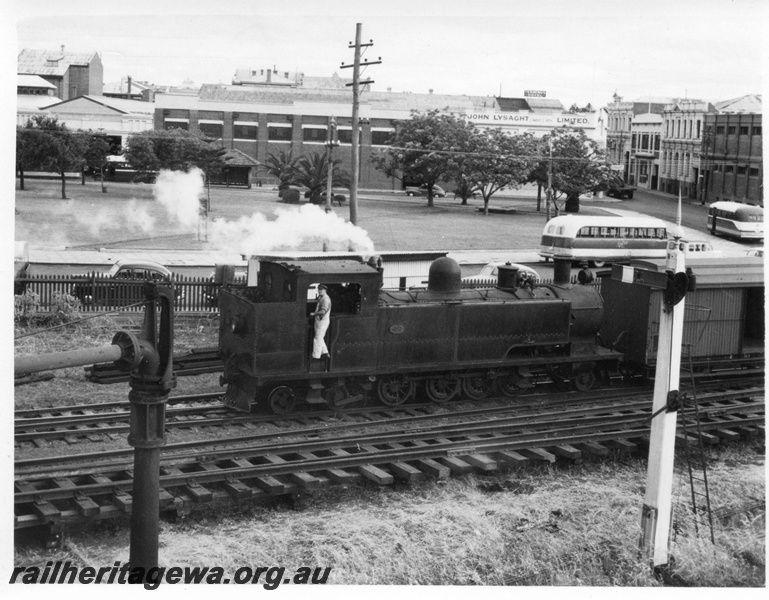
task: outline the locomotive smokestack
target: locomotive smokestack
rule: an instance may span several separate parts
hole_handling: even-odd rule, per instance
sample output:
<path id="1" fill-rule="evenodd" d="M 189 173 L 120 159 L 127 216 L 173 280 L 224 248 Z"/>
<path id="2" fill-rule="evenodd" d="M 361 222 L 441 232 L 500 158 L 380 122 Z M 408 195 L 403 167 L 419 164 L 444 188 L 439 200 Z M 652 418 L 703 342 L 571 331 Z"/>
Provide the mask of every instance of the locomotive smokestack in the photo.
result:
<path id="1" fill-rule="evenodd" d="M 455 293 L 461 291 L 461 269 L 459 265 L 455 260 L 448 257 L 441 257 L 432 262 L 429 270 L 428 287 L 428 291 L 432 292 L 447 293 Z"/>
<path id="2" fill-rule="evenodd" d="M 571 261 L 554 259 L 554 285 L 566 285 L 570 283 L 571 277 Z"/>

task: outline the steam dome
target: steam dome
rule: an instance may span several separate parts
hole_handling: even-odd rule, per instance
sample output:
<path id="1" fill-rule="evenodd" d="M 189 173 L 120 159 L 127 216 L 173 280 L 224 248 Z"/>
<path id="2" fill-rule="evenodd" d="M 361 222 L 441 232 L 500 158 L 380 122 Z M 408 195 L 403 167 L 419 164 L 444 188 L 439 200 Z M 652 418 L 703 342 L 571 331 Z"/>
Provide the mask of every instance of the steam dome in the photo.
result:
<path id="1" fill-rule="evenodd" d="M 455 260 L 448 257 L 441 257 L 432 262 L 429 270 L 428 287 L 428 291 L 433 292 L 459 292 L 461 288 L 461 269 L 459 265 Z"/>

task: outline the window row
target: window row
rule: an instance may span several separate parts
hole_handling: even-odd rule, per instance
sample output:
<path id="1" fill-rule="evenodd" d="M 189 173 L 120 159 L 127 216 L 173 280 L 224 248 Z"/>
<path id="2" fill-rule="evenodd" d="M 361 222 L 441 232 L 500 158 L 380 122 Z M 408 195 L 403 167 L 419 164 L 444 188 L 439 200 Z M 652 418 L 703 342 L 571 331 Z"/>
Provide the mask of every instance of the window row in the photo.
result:
<path id="1" fill-rule="evenodd" d="M 701 131 L 702 121 L 699 119 L 677 119 L 675 120 L 669 119 L 665 121 L 666 125 L 666 137 L 687 138 L 699 139 L 701 136 Z"/>
<path id="2" fill-rule="evenodd" d="M 273 125 L 267 125 L 267 141 L 284 142 L 291 142 L 293 138 L 293 126 Z M 258 123 L 251 124 L 237 123 L 233 125 L 233 139 L 239 140 L 258 141 Z M 323 127 L 304 127 L 302 131 L 302 141 L 309 143 L 327 143 L 327 129 Z M 199 123 L 198 127 L 201 133 L 209 138 L 223 139 L 224 129 L 222 123 Z M 371 130 L 371 144 L 382 146 L 389 145 L 393 131 Z M 166 129 L 178 128 L 189 131 L 189 121 L 185 119 L 172 119 L 166 118 L 164 124 Z M 340 128 L 336 132 L 339 143 L 347 145 L 352 144 L 352 130 Z"/>
<path id="3" fill-rule="evenodd" d="M 732 174 L 736 171 L 737 175 L 747 175 L 750 177 L 759 177 L 759 169 L 755 167 L 739 166 L 719 164 L 714 164 L 712 170 L 715 172 L 719 172 L 727 174 Z"/>
<path id="4" fill-rule="evenodd" d="M 581 228 L 578 232 L 577 237 L 584 238 L 611 238 L 634 239 L 667 239 L 667 233 L 665 228 L 626 227 L 608 227 L 590 226 Z"/>
<path id="5" fill-rule="evenodd" d="M 716 135 L 736 135 L 739 129 L 739 135 L 750 135 L 751 129 L 749 126 L 743 126 L 729 125 L 731 126 L 718 125 L 716 128 Z M 762 136 L 762 126 L 752 126 L 752 136 Z"/>

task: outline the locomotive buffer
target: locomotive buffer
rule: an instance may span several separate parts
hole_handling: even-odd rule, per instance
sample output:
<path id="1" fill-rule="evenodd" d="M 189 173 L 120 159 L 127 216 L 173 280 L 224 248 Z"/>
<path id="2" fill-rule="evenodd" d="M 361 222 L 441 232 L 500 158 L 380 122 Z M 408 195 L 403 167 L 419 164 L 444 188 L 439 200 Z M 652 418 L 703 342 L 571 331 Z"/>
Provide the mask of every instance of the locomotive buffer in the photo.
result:
<path id="1" fill-rule="evenodd" d="M 683 243 L 679 236 L 668 242 L 666 268 L 664 273 L 645 269 L 614 265 L 611 278 L 627 283 L 647 286 L 663 290 L 660 317 L 657 358 L 654 388 L 646 489 L 641 519 L 641 550 L 651 561 L 651 567 L 657 568 L 667 565 L 672 506 L 672 491 L 679 380 L 684 319 L 684 297 L 687 291 L 693 291 L 695 279 L 690 269 L 685 268 Z"/>

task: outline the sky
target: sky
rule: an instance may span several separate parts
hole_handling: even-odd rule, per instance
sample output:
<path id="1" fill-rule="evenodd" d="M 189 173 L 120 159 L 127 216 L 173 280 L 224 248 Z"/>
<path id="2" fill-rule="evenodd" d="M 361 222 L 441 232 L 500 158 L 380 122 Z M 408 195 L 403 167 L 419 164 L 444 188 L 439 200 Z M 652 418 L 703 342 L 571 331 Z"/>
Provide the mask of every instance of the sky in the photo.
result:
<path id="1" fill-rule="evenodd" d="M 348 2 L 340 0 L 271 2 L 234 0 L 202 1 L 197 0 L 152 2 L 135 0 L 116 7 L 104 2 L 69 0 L 65 2 L 6 0 L 5 16 L 12 15 L 16 53 L 23 48 L 100 52 L 106 84 L 131 74 L 133 79 L 163 85 L 180 85 L 184 81 L 230 84 L 236 69 L 276 67 L 278 71 L 299 71 L 311 76 L 352 76 L 352 70 L 340 66 L 352 64 L 356 24 L 361 23 L 363 43 L 374 43 L 365 50 L 364 59 L 383 61 L 366 69 L 363 76 L 374 80 L 373 88 L 378 91 L 448 94 L 523 96 L 525 90 L 540 90 L 568 107 L 573 103 L 598 107 L 611 103 L 615 91 L 629 101 L 643 96 L 696 98 L 719 101 L 761 91 L 762 47 L 768 3 L 762 0 L 647 0 L 643 2 L 596 0 L 473 0 Z"/>

